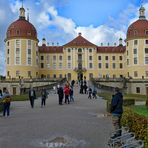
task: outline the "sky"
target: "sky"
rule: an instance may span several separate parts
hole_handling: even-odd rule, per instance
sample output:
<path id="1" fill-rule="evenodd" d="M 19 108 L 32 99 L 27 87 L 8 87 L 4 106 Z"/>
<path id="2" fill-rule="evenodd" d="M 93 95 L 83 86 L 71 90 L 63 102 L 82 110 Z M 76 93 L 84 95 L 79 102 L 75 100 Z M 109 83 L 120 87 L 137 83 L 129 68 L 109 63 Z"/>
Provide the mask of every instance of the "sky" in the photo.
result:
<path id="1" fill-rule="evenodd" d="M 80 31 L 84 37 L 93 43 L 100 46 L 102 42 L 104 46 L 108 44 L 113 45 L 114 43 L 118 44 L 118 41 L 120 37 L 124 40 L 126 39 L 126 33 L 129 25 L 138 19 L 139 15 L 139 9 L 142 3 L 146 10 L 146 16 L 148 19 L 148 0 L 23 0 L 23 6 L 26 10 L 29 9 L 29 15 L 30 21 L 36 28 L 38 34 L 39 44 L 40 46 L 41 44 L 43 36 L 50 45 L 59 43 L 59 45 L 63 45 L 75 38 Z M 22 5 L 22 0 L 0 0 L 0 75 L 5 75 L 5 51 L 4 40 L 6 36 L 6 32 L 9 25 L 13 22 L 19 18 L 19 9 Z"/>

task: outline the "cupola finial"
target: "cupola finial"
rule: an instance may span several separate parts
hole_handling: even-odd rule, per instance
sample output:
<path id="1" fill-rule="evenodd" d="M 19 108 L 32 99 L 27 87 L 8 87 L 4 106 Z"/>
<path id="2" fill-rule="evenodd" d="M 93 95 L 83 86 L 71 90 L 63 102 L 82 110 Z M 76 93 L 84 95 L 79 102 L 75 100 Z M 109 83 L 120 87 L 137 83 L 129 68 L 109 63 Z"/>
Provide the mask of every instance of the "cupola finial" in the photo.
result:
<path id="1" fill-rule="evenodd" d="M 143 0 L 141 0 L 141 6 L 139 10 L 139 19 L 141 20 L 145 20 L 146 19 L 145 14 L 145 8 L 143 6 Z"/>

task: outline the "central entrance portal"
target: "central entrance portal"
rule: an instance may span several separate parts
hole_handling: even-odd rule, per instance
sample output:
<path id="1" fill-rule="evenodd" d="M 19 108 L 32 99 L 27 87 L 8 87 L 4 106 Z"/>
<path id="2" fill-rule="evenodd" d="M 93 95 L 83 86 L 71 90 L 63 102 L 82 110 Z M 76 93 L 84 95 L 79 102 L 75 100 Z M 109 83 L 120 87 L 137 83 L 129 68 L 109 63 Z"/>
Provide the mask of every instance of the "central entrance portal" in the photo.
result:
<path id="1" fill-rule="evenodd" d="M 83 73 L 81 72 L 79 72 L 77 78 L 78 76 L 78 80 L 81 80 L 79 81 L 83 80 Z"/>

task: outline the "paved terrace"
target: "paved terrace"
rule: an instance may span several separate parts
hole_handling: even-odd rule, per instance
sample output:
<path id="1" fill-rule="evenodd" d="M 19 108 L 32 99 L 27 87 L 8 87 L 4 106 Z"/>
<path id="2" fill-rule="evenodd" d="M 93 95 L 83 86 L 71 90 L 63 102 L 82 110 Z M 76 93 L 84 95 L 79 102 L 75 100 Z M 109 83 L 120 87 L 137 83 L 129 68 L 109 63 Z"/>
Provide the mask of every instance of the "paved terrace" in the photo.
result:
<path id="1" fill-rule="evenodd" d="M 12 102 L 11 117 L 3 117 L 0 114 L 0 148 L 51 148 L 59 147 L 66 148 L 107 148 L 107 141 L 112 128 L 111 123 L 111 118 L 102 116 L 106 113 L 105 108 L 106 104 L 104 100 L 100 99 L 88 99 L 86 94 L 78 94 L 78 86 L 75 86 L 74 90 L 75 102 L 70 104 L 65 104 L 59 107 L 58 103 L 57 94 L 50 92 L 49 96 L 47 100 L 47 104 L 45 108 L 41 108 L 40 105 L 41 100 L 39 99 L 35 100 L 35 105 L 34 109 L 31 109 L 29 101 L 21 102 Z"/>

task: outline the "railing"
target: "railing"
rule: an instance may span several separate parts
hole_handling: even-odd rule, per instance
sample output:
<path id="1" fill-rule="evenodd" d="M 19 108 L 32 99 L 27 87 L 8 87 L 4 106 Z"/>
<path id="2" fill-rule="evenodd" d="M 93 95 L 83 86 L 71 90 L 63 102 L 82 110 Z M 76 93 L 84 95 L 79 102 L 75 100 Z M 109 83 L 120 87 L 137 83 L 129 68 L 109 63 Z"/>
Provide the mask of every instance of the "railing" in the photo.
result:
<path id="1" fill-rule="evenodd" d="M 74 67 L 74 71 L 79 72 L 86 72 L 87 70 L 87 69 L 83 67 L 84 68 L 80 68 L 76 67 L 75 69 Z"/>

